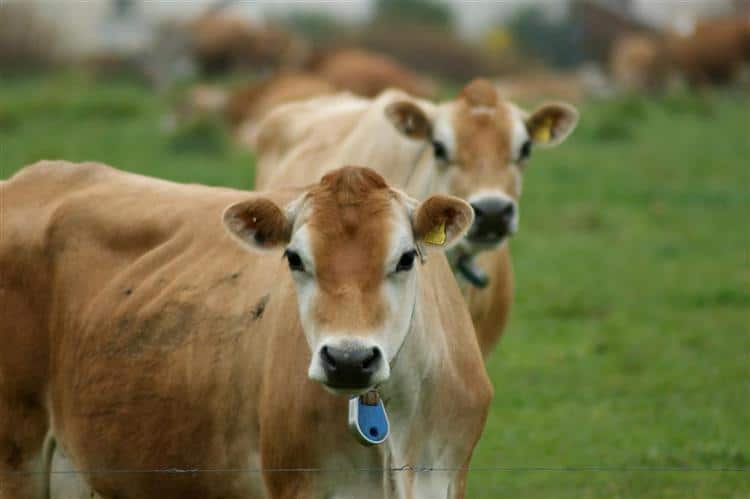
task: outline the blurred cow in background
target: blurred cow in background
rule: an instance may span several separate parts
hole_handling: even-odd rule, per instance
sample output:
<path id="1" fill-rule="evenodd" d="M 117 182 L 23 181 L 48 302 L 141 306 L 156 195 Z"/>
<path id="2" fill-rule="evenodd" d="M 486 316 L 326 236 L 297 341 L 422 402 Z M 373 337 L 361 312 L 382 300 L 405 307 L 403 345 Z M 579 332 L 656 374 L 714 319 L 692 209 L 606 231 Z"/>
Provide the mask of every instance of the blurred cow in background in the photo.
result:
<path id="1" fill-rule="evenodd" d="M 287 32 L 266 27 L 255 26 L 244 19 L 228 15 L 208 14 L 194 19 L 187 25 L 187 29 L 190 51 L 204 75 L 240 68 L 256 70 L 274 70 L 278 68 L 299 66 L 307 55 L 307 46 L 305 42 Z"/>
<path id="2" fill-rule="evenodd" d="M 258 124 L 270 111 L 281 104 L 323 95 L 331 94 L 336 92 L 336 87 L 328 81 L 313 74 L 303 73 L 283 73 L 264 80 L 256 84 L 246 85 L 232 92 L 226 104 L 225 114 L 239 144 L 251 147 L 254 143 L 255 131 Z"/>
<path id="3" fill-rule="evenodd" d="M 630 33 L 622 36 L 614 45 L 611 53 L 610 64 L 611 74 L 621 90 L 632 92 L 665 90 L 674 80 L 681 79 L 691 86 L 722 85 L 737 83 L 750 65 L 750 14 L 720 18 L 692 21 L 683 24 L 680 29 L 670 30 L 660 35 L 640 33 Z"/>
<path id="4" fill-rule="evenodd" d="M 403 65 L 391 57 L 377 52 L 354 48 L 350 48 L 332 51 L 319 57 L 310 63 L 310 69 L 340 89 L 350 91 L 358 95 L 369 97 L 375 97 L 387 88 L 398 88 L 418 97 L 427 98 L 435 98 L 436 90 L 434 84 Z"/>
<path id="5" fill-rule="evenodd" d="M 619 90 L 630 93 L 635 92 L 652 92 L 664 89 L 670 70 L 669 60 L 663 44 L 659 38 L 647 34 L 629 33 L 617 39 L 613 46 L 610 61 L 610 69 L 612 77 Z"/>
<path id="6" fill-rule="evenodd" d="M 282 71 L 260 80 L 241 85 L 233 90 L 225 90 L 216 86 L 199 85 L 189 90 L 175 109 L 172 119 L 175 125 L 204 116 L 223 114 L 237 140 L 241 145 L 253 147 L 256 128 L 261 119 L 276 106 L 290 102 L 333 93 L 339 91 L 347 91 L 366 97 L 374 97 L 389 88 L 401 89 L 413 95 L 425 97 L 435 94 L 433 83 L 390 58 L 374 52 L 357 49 L 345 49 L 318 56 L 308 64 L 312 71 Z"/>
<path id="7" fill-rule="evenodd" d="M 726 84 L 735 82 L 750 62 L 750 13 L 737 16 L 697 21 L 691 31 L 685 33 L 669 32 L 665 39 L 665 49 L 674 65 L 691 85 Z"/>
<path id="8" fill-rule="evenodd" d="M 611 85 L 605 73 L 595 64 L 582 66 L 573 72 L 565 72 L 548 69 L 540 69 L 520 74 L 510 74 L 497 79 L 495 85 L 500 95 L 509 100 L 524 104 L 535 104 L 552 99 L 561 100 L 576 103 L 580 103 L 590 98 L 606 97 L 612 93 Z"/>

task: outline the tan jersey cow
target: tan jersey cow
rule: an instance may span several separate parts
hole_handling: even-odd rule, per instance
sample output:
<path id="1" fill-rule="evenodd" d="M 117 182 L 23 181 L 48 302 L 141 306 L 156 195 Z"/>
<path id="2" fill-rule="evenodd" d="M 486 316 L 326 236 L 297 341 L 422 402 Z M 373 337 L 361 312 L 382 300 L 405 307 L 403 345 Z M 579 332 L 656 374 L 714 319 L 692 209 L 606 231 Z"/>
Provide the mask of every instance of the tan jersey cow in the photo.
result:
<path id="1" fill-rule="evenodd" d="M 393 184 L 404 186 L 411 195 L 421 198 L 433 192 L 447 193 L 463 198 L 471 204 L 475 212 L 475 220 L 465 239 L 452 251 L 451 260 L 458 273 L 475 285 L 467 288 L 470 308 L 482 350 L 486 355 L 498 339 L 507 320 L 512 298 L 512 275 L 507 238 L 517 231 L 522 172 L 533 146 L 549 147 L 561 143 L 574 128 L 578 118 L 577 110 L 566 104 L 547 104 L 529 114 L 502 98 L 489 81 L 479 79 L 467 85 L 456 100 L 436 104 L 412 97 L 400 91 L 390 90 L 372 100 L 346 95 L 323 97 L 284 105 L 272 111 L 259 126 L 256 142 L 257 149 L 256 184 L 260 189 L 311 180 L 343 163 L 365 164 L 379 171 Z"/>
<path id="2" fill-rule="evenodd" d="M 55 442 L 94 493 L 103 499 L 383 498 L 464 498 L 465 470 L 484 423 L 492 393 L 468 313 L 442 250 L 460 238 L 472 222 L 471 207 L 459 199 L 437 195 L 419 203 L 390 187 L 372 170 L 350 167 L 334 171 L 308 188 L 255 193 L 174 183 L 123 173 L 102 165 L 44 162 L 28 167 L 0 185 L 2 236 L 0 240 L 0 499 L 46 498 L 47 475 L 25 473 L 44 470 L 43 447 Z M 376 385 L 390 415 L 391 436 L 382 446 L 362 447 L 347 430 L 347 394 L 358 394 Z M 436 473 L 377 471 L 408 465 L 447 469 Z M 178 474 L 142 472 L 169 468 L 210 470 Z M 329 472 L 278 471 L 319 467 Z"/>

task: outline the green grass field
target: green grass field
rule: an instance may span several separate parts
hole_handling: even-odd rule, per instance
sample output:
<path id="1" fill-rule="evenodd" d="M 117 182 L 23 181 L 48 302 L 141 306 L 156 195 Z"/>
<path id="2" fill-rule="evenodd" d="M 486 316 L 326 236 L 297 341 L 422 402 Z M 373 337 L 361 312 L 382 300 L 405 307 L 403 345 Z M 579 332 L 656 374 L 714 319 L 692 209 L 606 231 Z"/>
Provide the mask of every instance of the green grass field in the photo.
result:
<path id="1" fill-rule="evenodd" d="M 735 95 L 677 96 L 652 101 L 632 98 L 587 105 L 582 110 L 582 123 L 568 143 L 554 151 L 537 151 L 526 175 L 520 234 L 512 243 L 517 280 L 516 302 L 510 327 L 488 365 L 496 394 L 484 436 L 475 454 L 468 498 L 750 498 L 750 210 L 750 99 Z M 227 138 L 211 124 L 197 124 L 171 136 L 159 129 L 166 101 L 127 83 L 95 84 L 80 76 L 8 80 L 0 83 L 0 178 L 8 178 L 17 168 L 43 158 L 104 161 L 122 169 L 180 181 L 249 188 L 252 181 L 252 157 L 233 148 Z M 696 471 L 709 468 L 742 468 L 746 471 Z M 559 470 L 568 467 L 612 468 L 608 470 Z M 695 471 L 668 471 L 664 468 L 687 468 Z"/>

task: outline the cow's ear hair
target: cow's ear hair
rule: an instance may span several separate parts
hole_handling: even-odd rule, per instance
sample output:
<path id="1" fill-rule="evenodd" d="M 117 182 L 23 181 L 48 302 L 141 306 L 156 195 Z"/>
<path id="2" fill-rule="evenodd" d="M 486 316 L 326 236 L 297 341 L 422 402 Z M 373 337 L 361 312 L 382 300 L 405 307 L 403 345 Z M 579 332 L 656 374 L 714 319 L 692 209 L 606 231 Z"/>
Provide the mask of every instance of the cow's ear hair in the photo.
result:
<path id="1" fill-rule="evenodd" d="M 285 246 L 290 240 L 293 223 L 288 214 L 272 200 L 264 197 L 258 197 L 233 204 L 226 208 L 223 214 L 223 223 L 226 230 L 245 248 L 259 251 L 276 249 Z"/>
<path id="2" fill-rule="evenodd" d="M 426 113 L 416 104 L 407 100 L 399 100 L 388 105 L 385 110 L 386 116 L 396 129 L 401 133 L 411 139 L 418 140 L 431 140 L 432 136 L 432 124 L 430 119 Z"/>
<path id="3" fill-rule="evenodd" d="M 564 141 L 572 132 L 575 128 L 578 122 L 579 114 L 575 107 L 565 103 L 550 103 L 543 105 L 533 112 L 526 120 L 526 126 L 532 141 L 534 145 L 538 145 L 544 147 L 550 147 L 558 145 Z"/>
<path id="4" fill-rule="evenodd" d="M 412 221 L 415 237 L 419 244 L 428 249 L 447 249 L 459 241 L 470 227 L 474 219 L 474 211 L 468 203 L 458 198 L 444 195 L 433 195 L 417 205 L 412 214 Z"/>

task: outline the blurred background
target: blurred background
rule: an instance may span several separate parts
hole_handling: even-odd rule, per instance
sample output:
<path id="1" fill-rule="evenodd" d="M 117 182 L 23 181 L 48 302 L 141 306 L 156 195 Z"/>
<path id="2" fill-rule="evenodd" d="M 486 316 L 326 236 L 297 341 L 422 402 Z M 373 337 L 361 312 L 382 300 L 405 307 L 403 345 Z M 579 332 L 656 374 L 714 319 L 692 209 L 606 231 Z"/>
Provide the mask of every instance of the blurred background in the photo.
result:
<path id="1" fill-rule="evenodd" d="M 562 148 L 536 154 L 525 176 L 522 229 L 512 244 L 517 289 L 511 324 L 487 365 L 496 393 L 489 421 L 472 463 L 468 498 L 750 498 L 750 127 L 750 0 L 507 0 L 503 1 L 413 0 L 312 1 L 2 0 L 0 4 L 0 179 L 39 159 L 97 160 L 126 170 L 178 181 L 253 188 L 253 129 L 273 105 L 340 90 L 371 96 L 392 85 L 428 99 L 450 99 L 474 76 L 490 77 L 504 97 L 529 107 L 546 100 L 565 100 L 579 107 L 582 123 Z"/>

